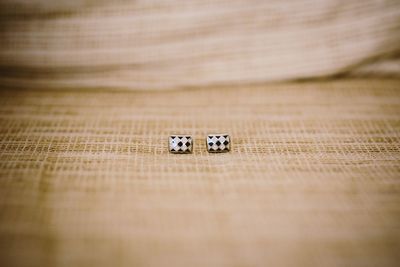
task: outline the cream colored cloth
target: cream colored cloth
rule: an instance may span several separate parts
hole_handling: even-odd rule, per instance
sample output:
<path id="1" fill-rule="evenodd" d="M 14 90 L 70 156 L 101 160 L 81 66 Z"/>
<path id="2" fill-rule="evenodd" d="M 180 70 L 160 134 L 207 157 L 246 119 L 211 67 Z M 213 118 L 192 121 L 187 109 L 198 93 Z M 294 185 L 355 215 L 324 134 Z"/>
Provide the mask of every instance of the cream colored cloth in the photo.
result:
<path id="1" fill-rule="evenodd" d="M 156 1 L 141 0 L 137 1 L 1 0 L 0 5 L 0 84 L 10 87 L 62 88 L 86 87 L 105 88 L 157 89 L 237 83 L 242 84 L 332 76 L 373 74 L 399 76 L 400 70 L 398 56 L 400 52 L 400 1 L 396 0 L 323 0 L 273 1 L 255 0 L 220 0 L 212 1 L 194 0 Z"/>
<path id="2" fill-rule="evenodd" d="M 400 261 L 400 101 L 399 80 L 348 80 L 333 82 L 295 83 L 223 88 L 208 88 L 162 92 L 147 92 L 75 90 L 2 90 L 0 97 L 0 266 L 75 266 L 196 267 L 255 266 L 353 266 L 397 266 Z M 232 138 L 232 152 L 223 154 L 211 154 L 206 151 L 205 135 L 211 132 L 228 132 Z M 174 132 L 194 135 L 194 154 L 178 155 L 168 153 L 168 136 Z"/>

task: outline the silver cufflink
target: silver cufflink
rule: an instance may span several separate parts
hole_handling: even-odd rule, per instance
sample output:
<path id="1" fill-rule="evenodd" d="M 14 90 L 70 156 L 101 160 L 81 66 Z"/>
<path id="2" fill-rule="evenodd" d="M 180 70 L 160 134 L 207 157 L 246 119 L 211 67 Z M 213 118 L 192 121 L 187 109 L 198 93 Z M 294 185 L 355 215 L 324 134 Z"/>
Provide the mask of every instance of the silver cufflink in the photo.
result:
<path id="1" fill-rule="evenodd" d="M 209 134 L 206 139 L 208 152 L 215 153 L 227 152 L 230 151 L 231 145 L 231 143 L 230 136 L 226 134 Z"/>
<path id="2" fill-rule="evenodd" d="M 191 153 L 192 151 L 193 144 L 193 140 L 191 136 L 183 135 L 171 135 L 169 138 L 169 149 L 171 153 L 178 153 L 182 154 L 187 153 Z"/>

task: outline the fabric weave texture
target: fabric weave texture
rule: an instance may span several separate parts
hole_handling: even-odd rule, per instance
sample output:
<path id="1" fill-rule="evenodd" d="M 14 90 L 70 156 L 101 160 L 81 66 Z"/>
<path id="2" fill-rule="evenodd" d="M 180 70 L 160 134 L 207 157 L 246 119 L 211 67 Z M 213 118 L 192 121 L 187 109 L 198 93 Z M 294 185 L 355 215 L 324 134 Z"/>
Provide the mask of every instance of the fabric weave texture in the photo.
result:
<path id="1" fill-rule="evenodd" d="M 139 266 L 398 266 L 400 245 L 400 101 L 399 80 L 343 80 L 327 82 L 288 83 L 227 88 L 182 90 L 153 92 L 73 90 L 1 90 L 0 95 L 0 261 L 4 266 Z M 191 134 L 195 140 L 203 140 L 208 133 L 222 132 L 230 134 L 233 143 L 230 153 L 208 153 L 205 142 L 194 142 L 193 154 L 170 154 L 167 137 L 176 132 Z M 172 97 L 178 101 L 172 103 L 166 100 Z M 226 100 L 222 103 L 217 100 L 222 97 Z"/>

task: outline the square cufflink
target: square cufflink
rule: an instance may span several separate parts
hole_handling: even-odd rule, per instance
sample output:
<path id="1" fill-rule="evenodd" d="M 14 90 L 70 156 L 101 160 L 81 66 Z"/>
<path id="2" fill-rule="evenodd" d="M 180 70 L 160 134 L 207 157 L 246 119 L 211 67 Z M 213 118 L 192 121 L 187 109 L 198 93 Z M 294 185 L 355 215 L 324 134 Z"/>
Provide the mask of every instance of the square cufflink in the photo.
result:
<path id="1" fill-rule="evenodd" d="M 230 136 L 226 134 L 209 134 L 206 141 L 207 143 L 207 148 L 208 152 L 215 153 L 227 152 L 230 151 L 231 145 L 231 143 Z"/>
<path id="2" fill-rule="evenodd" d="M 182 154 L 187 153 L 191 153 L 192 151 L 193 144 L 193 140 L 191 136 L 183 135 L 171 135 L 169 138 L 169 149 L 171 153 L 180 153 Z"/>

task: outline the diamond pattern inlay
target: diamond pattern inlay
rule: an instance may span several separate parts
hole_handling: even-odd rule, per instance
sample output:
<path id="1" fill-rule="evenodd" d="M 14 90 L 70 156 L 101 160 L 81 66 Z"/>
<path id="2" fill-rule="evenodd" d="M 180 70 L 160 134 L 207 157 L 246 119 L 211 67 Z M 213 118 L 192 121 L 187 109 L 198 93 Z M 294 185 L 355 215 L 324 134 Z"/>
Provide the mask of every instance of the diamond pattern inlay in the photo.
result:
<path id="1" fill-rule="evenodd" d="M 191 136 L 177 135 L 173 135 L 175 136 L 170 136 L 169 141 L 169 149 L 171 153 L 191 153 L 192 151 L 192 144 L 193 144 Z"/>
<path id="2" fill-rule="evenodd" d="M 207 148 L 209 152 L 226 152 L 230 151 L 230 137 L 229 135 L 217 134 L 219 135 L 211 134 L 207 136 Z"/>

